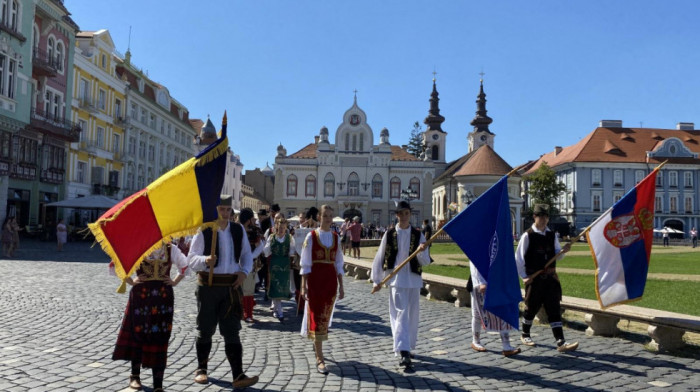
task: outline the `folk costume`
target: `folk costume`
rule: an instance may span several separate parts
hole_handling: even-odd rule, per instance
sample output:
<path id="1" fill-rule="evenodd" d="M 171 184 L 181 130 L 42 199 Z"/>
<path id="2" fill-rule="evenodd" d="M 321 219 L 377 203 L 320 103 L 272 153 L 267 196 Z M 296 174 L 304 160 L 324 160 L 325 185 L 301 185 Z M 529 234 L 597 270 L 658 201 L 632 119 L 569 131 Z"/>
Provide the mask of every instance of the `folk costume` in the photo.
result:
<path id="1" fill-rule="evenodd" d="M 198 282 L 196 293 L 198 307 L 196 348 L 198 361 L 197 376 L 207 375 L 207 365 L 212 344 L 212 337 L 218 325 L 220 333 L 224 337 L 226 355 L 231 367 L 235 385 L 238 379 L 249 379 L 243 374 L 242 363 L 242 347 L 239 334 L 241 327 L 243 293 L 240 287 L 234 289 L 233 285 L 238 278 L 237 272 L 241 271 L 246 275 L 252 273 L 253 265 L 250 243 L 242 225 L 230 221 L 223 230 L 217 227 L 216 250 L 217 259 L 213 273 L 213 286 L 208 285 L 209 268 L 205 260 L 212 254 L 213 229 L 209 228 L 199 232 L 193 237 L 188 258 L 189 266 L 198 273 Z"/>
<path id="2" fill-rule="evenodd" d="M 254 261 L 254 267 L 252 272 L 248 274 L 242 286 L 243 296 L 243 319 L 247 322 L 254 322 L 253 314 L 253 310 L 256 303 L 254 299 L 255 288 L 257 277 L 256 271 L 260 268 L 260 264 L 257 258 L 262 254 L 265 244 L 265 242 L 259 228 L 253 224 L 252 226 L 246 229 L 247 235 L 252 251 L 252 257 Z M 258 244 L 255 244 L 260 240 Z"/>
<path id="3" fill-rule="evenodd" d="M 172 328 L 174 299 L 172 284 L 167 284 L 170 280 L 171 266 L 175 266 L 179 274 L 184 276 L 188 266 L 186 258 L 177 247 L 169 244 L 156 250 L 143 260 L 136 272 L 137 281 L 131 290 L 113 354 L 112 360 L 126 360 L 131 361 L 132 369 L 131 382 L 140 384 L 140 367 L 151 368 L 153 372 L 154 388 L 162 388 L 164 370 L 167 364 L 167 351 Z"/>
<path id="4" fill-rule="evenodd" d="M 290 233 L 285 233 L 281 238 L 272 233 L 266 242 L 264 250 L 265 256 L 270 258 L 269 264 L 269 279 L 268 296 L 272 301 L 274 308 L 274 316 L 283 321 L 283 317 L 282 300 L 290 297 L 291 258 L 296 254 L 295 241 Z"/>
<path id="5" fill-rule="evenodd" d="M 301 335 L 316 341 L 324 341 L 328 339 L 328 330 L 331 325 L 332 315 L 338 289 L 338 275 L 343 273 L 343 267 L 344 261 L 338 233 L 331 231 L 324 231 L 318 228 L 306 235 L 301 255 L 301 275 L 306 275 L 308 290 L 308 300 L 304 309 L 304 315 L 301 328 Z"/>
<path id="6" fill-rule="evenodd" d="M 303 248 L 307 235 L 315 229 L 307 227 L 299 227 L 294 229 L 294 237 L 296 253 L 295 260 L 292 266 L 292 272 L 295 291 L 295 298 L 297 305 L 297 314 L 302 313 L 303 315 L 305 304 L 304 299 L 301 295 L 301 263 L 300 261 Z"/>
<path id="7" fill-rule="evenodd" d="M 421 277 L 422 267 L 430 263 L 429 249 L 425 249 L 410 261 L 408 265 L 400 270 L 387 283 L 390 288 L 389 303 L 391 328 L 393 337 L 393 349 L 396 355 L 401 354 L 402 358 L 407 357 L 416 346 L 418 333 L 420 288 L 424 285 Z M 376 286 L 400 263 L 416 250 L 420 244 L 427 241 L 419 229 L 410 226 L 403 230 L 397 224 L 385 232 L 378 250 L 373 262 L 372 271 L 372 280 Z"/>
<path id="8" fill-rule="evenodd" d="M 472 341 L 471 348 L 479 352 L 487 351 L 481 343 L 481 333 L 482 329 L 488 332 L 496 332 L 500 333 L 503 349 L 504 356 L 511 356 L 520 353 L 520 349 L 513 348 L 510 343 L 510 339 L 509 332 L 515 329 L 511 325 L 484 309 L 485 293 L 480 292 L 480 285 L 487 285 L 487 282 L 479 272 L 474 264 L 470 261 L 470 280 L 471 284 L 467 288 L 471 295 L 472 331 Z"/>
<path id="9" fill-rule="evenodd" d="M 544 306 L 559 351 L 572 351 L 578 347 L 578 343 L 569 344 L 564 340 L 563 325 L 561 317 L 560 304 L 562 297 L 562 288 L 556 272 L 556 261 L 545 270 L 534 278 L 525 286 L 525 302 L 526 308 L 523 316 L 521 341 L 528 346 L 535 346 L 530 334 L 533 321 L 540 308 Z M 520 238 L 515 255 L 518 274 L 524 279 L 538 271 L 543 270 L 547 262 L 561 251 L 561 246 L 554 233 L 548 227 L 541 231 L 533 224 Z M 565 256 L 561 254 L 556 260 L 561 260 Z"/>

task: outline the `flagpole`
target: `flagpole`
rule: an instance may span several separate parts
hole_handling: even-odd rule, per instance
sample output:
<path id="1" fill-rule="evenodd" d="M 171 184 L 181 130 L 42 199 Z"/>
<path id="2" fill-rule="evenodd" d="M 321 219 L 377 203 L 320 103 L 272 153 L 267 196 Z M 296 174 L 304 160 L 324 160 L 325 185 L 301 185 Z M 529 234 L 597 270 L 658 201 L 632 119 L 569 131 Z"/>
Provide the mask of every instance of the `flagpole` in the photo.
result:
<path id="1" fill-rule="evenodd" d="M 526 278 L 529 284 L 534 278 L 546 270 L 563 252 L 561 249 L 557 254 L 550 259 L 541 270 L 537 271 L 531 275 Z M 577 239 L 584 237 L 591 228 L 597 221 L 597 219 L 585 228 L 580 234 L 575 237 Z M 656 167 L 652 172 L 660 170 L 669 160 L 665 160 Z M 572 245 L 574 241 L 570 241 L 569 244 Z"/>
<path id="2" fill-rule="evenodd" d="M 379 284 L 374 286 L 371 292 L 373 294 L 378 291 L 394 276 L 412 259 L 422 250 L 417 249 L 397 266 L 393 270 L 390 274 L 385 277 Z M 447 222 L 424 243 L 426 248 L 443 232 L 443 229 L 448 222 Z M 508 177 L 517 172 L 517 169 L 514 169 L 505 175 Z M 456 216 L 452 218 L 453 220 Z"/>
<path id="3" fill-rule="evenodd" d="M 218 221 L 219 223 L 219 219 L 215 220 L 215 225 L 212 229 L 213 233 L 212 235 L 211 252 L 211 256 L 215 257 L 216 256 L 217 244 L 217 238 L 219 226 Z M 214 268 L 210 266 L 209 265 L 208 282 L 208 286 L 212 287 L 213 281 L 213 272 Z"/>

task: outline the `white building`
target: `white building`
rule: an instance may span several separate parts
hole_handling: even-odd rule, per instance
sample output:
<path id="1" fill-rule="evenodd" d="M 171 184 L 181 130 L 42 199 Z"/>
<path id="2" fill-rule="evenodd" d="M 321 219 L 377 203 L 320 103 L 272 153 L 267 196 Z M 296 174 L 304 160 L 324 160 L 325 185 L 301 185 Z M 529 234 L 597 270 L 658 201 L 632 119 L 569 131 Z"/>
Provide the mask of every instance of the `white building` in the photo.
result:
<path id="1" fill-rule="evenodd" d="M 431 192 L 435 169 L 434 162 L 418 159 L 400 147 L 389 143 L 389 131 L 385 128 L 380 131 L 380 144 L 374 144 L 374 133 L 368 123 L 365 112 L 359 108 L 356 96 L 352 107 L 345 112 L 332 140 L 326 127 L 321 128 L 320 134 L 315 136 L 314 141 L 295 153 L 288 155 L 283 145 L 278 146 L 275 162 L 275 182 L 274 203 L 278 203 L 286 216 L 290 217 L 306 210 L 310 207 L 328 204 L 334 207 L 337 216 L 346 217 L 359 216 L 364 223 L 386 226 L 394 221 L 395 202 L 409 194 L 413 210 L 412 224 L 416 224 L 431 214 Z"/>

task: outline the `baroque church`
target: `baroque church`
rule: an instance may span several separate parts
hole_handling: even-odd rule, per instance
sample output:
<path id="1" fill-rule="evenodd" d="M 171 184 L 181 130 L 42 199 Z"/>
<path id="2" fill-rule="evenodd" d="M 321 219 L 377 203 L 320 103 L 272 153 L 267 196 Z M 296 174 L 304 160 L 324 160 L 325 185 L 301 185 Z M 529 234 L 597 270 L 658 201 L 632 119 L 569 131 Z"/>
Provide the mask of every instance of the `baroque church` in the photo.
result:
<path id="1" fill-rule="evenodd" d="M 375 136 L 364 111 L 359 107 L 356 95 L 352 106 L 344 113 L 332 139 L 327 128 L 322 127 L 312 143 L 289 155 L 281 143 L 277 149 L 274 168 L 275 172 L 274 202 L 279 204 L 286 217 L 295 216 L 313 206 L 328 204 L 334 208 L 336 216 L 353 218 L 357 215 L 364 224 L 387 226 L 395 221 L 395 202 L 404 199 L 409 199 L 413 208 L 411 223 L 417 225 L 424 219 L 431 219 L 432 187 L 437 161 L 416 158 L 400 146 L 391 144 L 389 131 L 386 127 L 380 131 L 379 144 L 374 144 Z M 444 139 L 435 143 L 438 156 L 444 157 Z"/>

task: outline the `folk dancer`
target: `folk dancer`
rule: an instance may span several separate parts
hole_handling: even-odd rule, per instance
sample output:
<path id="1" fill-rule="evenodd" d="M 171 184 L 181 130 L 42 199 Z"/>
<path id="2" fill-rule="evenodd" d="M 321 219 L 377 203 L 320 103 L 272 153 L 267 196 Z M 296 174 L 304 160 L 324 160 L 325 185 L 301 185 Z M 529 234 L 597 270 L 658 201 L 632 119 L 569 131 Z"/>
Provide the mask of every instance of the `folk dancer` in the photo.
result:
<path id="1" fill-rule="evenodd" d="M 291 234 L 287 233 L 287 219 L 281 214 L 277 214 L 274 223 L 273 229 L 274 233 L 270 235 L 266 242 L 264 249 L 265 256 L 269 258 L 269 279 L 268 296 L 271 300 L 274 307 L 273 313 L 273 317 L 279 318 L 280 323 L 284 321 L 282 304 L 282 300 L 290 298 L 290 287 L 291 261 L 296 253 L 295 241 Z"/>
<path id="2" fill-rule="evenodd" d="M 545 264 L 561 251 L 558 261 L 572 248 L 569 242 L 562 248 L 554 234 L 547 226 L 549 219 L 549 206 L 544 204 L 537 204 L 534 208 L 534 223 L 520 238 L 515 255 L 518 272 L 525 286 L 525 302 L 526 308 L 523 316 L 521 341 L 526 345 L 531 346 L 535 345 L 530 333 L 533 321 L 540 308 L 544 306 L 557 346 L 557 350 L 561 352 L 573 351 L 577 349 L 579 342 L 569 343 L 565 340 L 561 318 L 560 303 L 562 296 L 561 284 L 556 273 L 556 260 L 549 268 L 544 269 Z M 533 278 L 529 276 L 541 270 L 544 271 Z"/>
<path id="3" fill-rule="evenodd" d="M 336 299 L 340 300 L 344 297 L 343 278 L 343 256 L 338 233 L 332 232 L 330 227 L 333 219 L 333 209 L 328 205 L 323 205 L 320 210 L 321 216 L 321 226 L 306 235 L 301 255 L 302 295 L 306 302 L 301 329 L 301 335 L 306 336 L 313 341 L 317 371 L 322 374 L 328 374 L 322 349 L 323 341 L 328 340 L 328 330 L 331 324 L 332 315 Z"/>
<path id="4" fill-rule="evenodd" d="M 232 210 L 232 195 L 221 195 L 220 203 L 217 207 L 219 217 L 216 228 L 217 232 L 216 240 L 213 245 L 213 230 L 208 228 L 197 233 L 192 240 L 188 261 L 192 270 L 198 272 L 198 283 L 196 294 L 198 311 L 196 347 L 198 364 L 194 381 L 201 384 L 208 384 L 208 362 L 212 344 L 212 338 L 217 326 L 225 342 L 225 353 L 232 370 L 234 388 L 242 388 L 255 384 L 258 380 L 257 376 L 249 377 L 244 374 L 242 366 L 242 347 L 239 334 L 241 327 L 242 309 L 241 298 L 243 297 L 241 287 L 248 274 L 252 273 L 253 263 L 249 240 L 242 225 L 229 221 Z M 213 272 L 212 286 L 208 285 L 209 270 Z"/>
<path id="5" fill-rule="evenodd" d="M 137 270 L 135 278 L 128 277 L 125 281 L 132 286 L 114 351 L 112 356 L 112 360 L 127 360 L 131 362 L 131 373 L 129 387 L 133 389 L 141 389 L 140 368 L 152 368 L 154 392 L 163 392 L 163 379 L 167 361 L 168 344 L 171 334 L 173 317 L 174 297 L 173 289 L 184 277 L 188 267 L 186 258 L 175 245 L 165 244 L 144 259 Z M 178 272 L 176 278 L 171 280 L 171 268 L 174 264 Z M 110 267 L 114 269 L 114 264 L 110 262 Z"/>
<path id="6" fill-rule="evenodd" d="M 255 287 L 257 277 L 256 270 L 260 268 L 258 258 L 263 251 L 265 244 L 260 228 L 254 224 L 254 213 L 252 209 L 248 208 L 243 208 L 239 215 L 239 222 L 244 227 L 252 250 L 251 255 L 254 261 L 254 269 L 247 276 L 242 286 L 243 294 L 243 318 L 245 322 L 250 323 L 256 322 L 253 316 L 253 310 L 256 303 L 254 299 Z"/>
<path id="7" fill-rule="evenodd" d="M 303 296 L 301 294 L 301 265 L 300 260 L 304 242 L 308 234 L 319 226 L 318 221 L 318 209 L 312 205 L 305 214 L 301 214 L 300 226 L 294 230 L 294 235 L 295 245 L 297 253 L 292 266 L 293 279 L 295 290 L 295 298 L 297 305 L 297 315 L 300 311 L 303 314 L 305 303 Z"/>
<path id="8" fill-rule="evenodd" d="M 417 250 L 421 251 L 410 261 L 410 268 L 406 267 L 398 271 L 387 283 L 390 288 L 389 300 L 390 320 L 394 344 L 393 349 L 396 355 L 400 355 L 400 366 L 411 368 L 411 352 L 415 349 L 418 335 L 420 290 L 424 285 L 421 277 L 422 267 L 430 263 L 430 256 L 425 245 L 426 239 L 418 228 L 412 227 L 410 223 L 411 209 L 409 202 L 403 200 L 398 202 L 395 214 L 399 222 L 393 227 L 388 229 L 383 236 L 378 250 L 373 262 L 371 279 L 374 283 L 373 293 L 381 289 L 380 283 L 394 268 L 396 264 L 400 263 Z"/>

